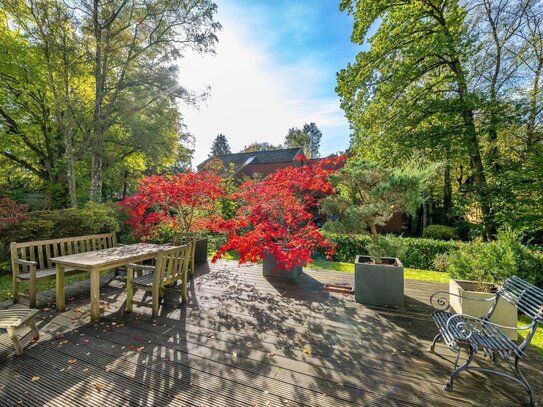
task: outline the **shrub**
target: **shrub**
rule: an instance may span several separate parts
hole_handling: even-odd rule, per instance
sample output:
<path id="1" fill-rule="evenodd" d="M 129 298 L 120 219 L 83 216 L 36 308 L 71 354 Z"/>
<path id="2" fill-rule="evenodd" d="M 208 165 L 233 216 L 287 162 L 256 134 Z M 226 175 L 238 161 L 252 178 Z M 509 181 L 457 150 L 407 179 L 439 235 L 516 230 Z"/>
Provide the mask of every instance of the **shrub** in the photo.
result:
<path id="1" fill-rule="evenodd" d="M 475 239 L 484 235 L 484 227 L 482 224 L 478 224 L 472 223 L 464 220 L 460 220 L 454 223 L 454 228 L 458 237 L 458 238 L 464 241 L 470 241 Z"/>
<path id="2" fill-rule="evenodd" d="M 423 238 L 435 239 L 440 240 L 455 240 L 459 238 L 454 227 L 443 225 L 435 225 L 430 225 L 425 228 L 423 232 Z"/>
<path id="3" fill-rule="evenodd" d="M 496 240 L 485 244 L 480 238 L 469 244 L 463 245 L 461 249 L 450 255 L 448 269 L 452 278 L 471 280 L 478 282 L 500 283 L 509 276 L 516 275 L 536 285 L 543 286 L 543 257 L 537 252 L 529 249 L 521 243 L 521 236 L 509 228 L 499 232 Z"/>
<path id="4" fill-rule="evenodd" d="M 9 246 L 10 242 L 15 241 L 19 242 L 59 238 L 102 233 L 120 230 L 121 215 L 114 205 L 89 203 L 80 209 L 65 209 L 28 212 L 26 218 L 4 227 L 0 239 L 0 261 L 10 259 Z"/>
<path id="5" fill-rule="evenodd" d="M 401 257 L 402 262 L 405 267 L 430 270 L 434 269 L 434 261 L 435 257 L 441 254 L 449 254 L 458 249 L 462 244 L 461 242 L 445 241 L 431 239 L 417 238 L 406 238 L 390 235 L 385 236 L 385 238 L 394 242 L 398 242 L 401 244 L 403 253 Z M 354 235 L 332 234 L 327 233 L 326 237 L 336 245 L 333 260 L 338 261 L 352 263 L 354 262 L 356 255 L 369 255 L 367 247 L 372 241 L 371 237 L 366 235 Z M 316 257 L 323 257 L 323 253 L 317 252 Z"/>
<path id="6" fill-rule="evenodd" d="M 432 264 L 433 264 L 433 269 L 440 272 L 446 272 L 448 271 L 449 263 L 449 254 L 441 253 L 434 257 Z"/>

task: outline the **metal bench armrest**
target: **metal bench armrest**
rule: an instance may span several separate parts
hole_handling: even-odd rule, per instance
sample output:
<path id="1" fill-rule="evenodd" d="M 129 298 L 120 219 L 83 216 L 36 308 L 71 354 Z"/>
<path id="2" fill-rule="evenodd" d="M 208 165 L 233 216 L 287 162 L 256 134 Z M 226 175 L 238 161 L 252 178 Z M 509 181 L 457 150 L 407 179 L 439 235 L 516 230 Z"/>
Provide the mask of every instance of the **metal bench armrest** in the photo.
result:
<path id="1" fill-rule="evenodd" d="M 444 311 L 450 309 L 450 302 L 448 298 L 440 297 L 435 296 L 442 295 L 446 295 L 464 299 L 465 300 L 481 302 L 489 302 L 487 303 L 495 302 L 498 296 L 489 297 L 491 298 L 481 299 L 465 297 L 464 296 L 446 291 L 436 291 L 431 295 L 429 300 L 432 307 L 437 310 Z"/>
<path id="2" fill-rule="evenodd" d="M 39 264 L 35 261 L 24 260 L 20 259 L 17 258 L 13 260 L 14 263 L 27 266 L 36 266 Z"/>
<path id="3" fill-rule="evenodd" d="M 454 314 L 447 321 L 446 328 L 448 332 L 452 333 L 454 332 L 457 339 L 468 340 L 472 335 L 477 325 L 487 325 L 503 330 L 512 330 L 519 331 L 532 329 L 532 326 L 525 326 L 521 327 L 500 325 L 484 319 L 465 314 Z M 452 328 L 453 326 L 457 328 L 454 330 Z M 458 337 L 457 333 L 462 335 Z"/>

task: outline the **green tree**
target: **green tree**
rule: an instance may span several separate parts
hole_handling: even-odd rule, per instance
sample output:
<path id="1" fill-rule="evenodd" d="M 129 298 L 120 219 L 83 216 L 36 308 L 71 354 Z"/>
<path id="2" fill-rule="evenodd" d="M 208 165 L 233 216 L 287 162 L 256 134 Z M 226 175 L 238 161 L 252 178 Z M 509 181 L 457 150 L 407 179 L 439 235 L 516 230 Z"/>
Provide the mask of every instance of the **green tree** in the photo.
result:
<path id="1" fill-rule="evenodd" d="M 217 155 L 220 155 L 231 154 L 231 150 L 228 142 L 225 135 L 221 134 L 220 134 L 218 135 L 217 135 L 212 144 L 211 149 L 209 156 L 210 157 Z"/>
<path id="2" fill-rule="evenodd" d="M 318 158 L 319 154 L 320 142 L 322 134 L 315 124 L 316 123 L 304 124 L 302 131 L 298 128 L 290 128 L 286 136 L 284 144 L 288 148 L 302 148 L 305 155 L 310 158 Z"/>
<path id="3" fill-rule="evenodd" d="M 87 50 L 94 62 L 93 73 L 95 84 L 94 94 L 93 123 L 90 141 L 91 165 L 90 199 L 98 202 L 102 197 L 104 146 L 108 132 L 123 116 L 137 114 L 163 99 L 173 96 L 191 102 L 190 95 L 176 83 L 175 59 L 181 55 L 182 50 L 190 47 L 200 52 L 212 52 L 216 40 L 215 31 L 221 26 L 213 20 L 217 5 L 208 0 L 154 0 L 150 3 L 125 0 L 116 0 L 105 2 L 98 0 L 74 0 L 83 15 L 83 26 L 90 35 L 88 39 L 91 46 Z M 153 90 L 149 94 L 138 92 L 141 88 Z M 134 104 L 125 104 L 127 98 Z M 134 92 L 138 93 L 138 98 L 132 97 Z"/>
<path id="4" fill-rule="evenodd" d="M 364 233 L 369 231 L 372 239 L 376 240 L 378 236 L 377 227 L 385 225 L 395 213 L 401 212 L 407 214 L 415 213 L 421 202 L 424 184 L 428 178 L 436 169 L 435 165 L 424 169 L 414 164 L 395 170 L 387 169 L 374 162 L 359 157 L 349 159 L 343 169 L 337 174 L 331 176 L 333 182 L 339 193 L 325 198 L 321 201 L 321 210 L 336 219 L 326 222 L 325 227 L 332 231 L 344 233 Z"/>
<path id="5" fill-rule="evenodd" d="M 283 146 L 279 144 L 280 145 L 274 145 L 270 143 L 266 142 L 253 142 L 247 146 L 241 151 L 244 152 L 264 151 L 269 150 L 278 150 L 283 148 Z"/>
<path id="6" fill-rule="evenodd" d="M 352 37 L 353 42 L 363 44 L 372 24 L 379 24 L 377 31 L 369 40 L 370 49 L 358 54 L 355 61 L 339 73 L 337 90 L 342 100 L 342 106 L 355 132 L 353 141 L 356 146 L 361 139 L 381 139 L 379 146 L 385 146 L 384 153 L 398 145 L 409 146 L 418 145 L 435 151 L 436 147 L 446 155 L 454 155 L 453 149 L 459 148 L 461 155 L 466 157 L 470 170 L 471 185 L 482 211 L 488 234 L 493 234 L 495 230 L 487 180 L 488 176 L 483 162 L 482 137 L 476 124 L 476 111 L 479 106 L 477 94 L 470 87 L 470 72 L 466 61 L 472 61 L 476 50 L 466 26 L 466 12 L 457 1 L 448 0 L 444 1 L 428 0 L 400 3 L 381 0 L 371 2 L 343 0 L 340 7 L 352 14 L 355 20 Z M 439 128 L 446 128 L 446 132 L 442 133 Z"/>

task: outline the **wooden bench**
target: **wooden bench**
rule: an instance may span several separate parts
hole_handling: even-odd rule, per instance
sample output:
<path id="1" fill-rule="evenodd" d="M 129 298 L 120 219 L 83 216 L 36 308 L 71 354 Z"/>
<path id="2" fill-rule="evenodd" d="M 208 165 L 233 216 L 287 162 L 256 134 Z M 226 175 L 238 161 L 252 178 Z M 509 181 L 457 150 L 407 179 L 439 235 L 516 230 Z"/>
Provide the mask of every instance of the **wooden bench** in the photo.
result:
<path id="1" fill-rule="evenodd" d="M 37 341 L 39 338 L 39 333 L 33 320 L 33 316 L 39 311 L 35 309 L 9 309 L 7 310 L 0 310 L 0 328 L 3 328 L 7 330 L 9 336 L 13 342 L 16 350 L 16 355 L 22 355 L 24 347 L 31 341 Z M 25 324 L 32 330 L 26 335 L 20 339 L 19 339 L 16 333 L 16 329 Z"/>
<path id="2" fill-rule="evenodd" d="M 494 374 L 511 379 L 522 386 L 527 392 L 530 398 L 530 405 L 534 405 L 535 399 L 532 388 L 520 370 L 519 361 L 526 356 L 525 351 L 532 339 L 539 324 L 543 323 L 543 290 L 530 284 L 518 277 L 514 276 L 506 279 L 498 289 L 489 312 L 479 318 L 463 314 L 454 314 L 450 312 L 450 300 L 439 296 L 443 294 L 460 297 L 459 295 L 441 291 L 433 294 L 429 300 L 437 310 L 431 313 L 439 331 L 431 344 L 430 351 L 434 352 L 436 341 L 441 340 L 453 351 L 457 353 L 454 367 L 449 380 L 444 386 L 445 390 L 452 391 L 454 380 L 459 373 L 465 370 L 477 371 Z M 514 305 L 519 312 L 527 316 L 531 321 L 526 327 L 514 327 L 502 326 L 489 321 L 499 301 L 506 301 Z M 505 361 L 512 370 L 511 374 L 501 370 L 471 366 L 474 355 L 480 351 L 497 365 L 500 360 Z M 505 335 L 504 329 L 522 331 L 526 331 L 525 338 L 520 345 L 514 342 Z M 466 362 L 458 367 L 459 356 L 463 345 L 466 349 L 468 356 Z M 461 297 L 466 300 L 482 301 L 467 297 Z M 513 358 L 514 362 L 509 361 Z"/>
<path id="3" fill-rule="evenodd" d="M 79 253 L 103 249 L 113 247 L 117 245 L 115 232 L 103 234 L 72 237 L 40 241 L 22 242 L 12 242 L 10 246 L 11 252 L 11 259 L 13 275 L 13 302 L 17 304 L 20 296 L 27 296 L 19 291 L 19 284 L 26 281 L 29 285 L 29 291 L 28 295 L 31 308 L 36 308 L 36 303 L 37 285 L 38 281 L 48 281 L 56 279 L 56 269 L 50 259 L 53 257 Z M 70 274 L 79 273 L 80 271 L 72 269 L 66 269 L 64 274 Z"/>

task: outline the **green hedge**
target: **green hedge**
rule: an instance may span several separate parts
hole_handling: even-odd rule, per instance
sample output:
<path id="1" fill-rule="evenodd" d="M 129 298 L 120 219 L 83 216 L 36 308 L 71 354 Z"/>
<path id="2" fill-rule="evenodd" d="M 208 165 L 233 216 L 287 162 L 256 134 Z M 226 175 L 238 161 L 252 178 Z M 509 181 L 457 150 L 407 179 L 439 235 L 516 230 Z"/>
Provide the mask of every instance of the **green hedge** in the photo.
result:
<path id="1" fill-rule="evenodd" d="M 442 240 L 454 240 L 458 239 L 458 235 L 455 228 L 450 226 L 443 225 L 439 225 L 435 224 L 436 225 L 430 225 L 426 227 L 423 231 L 422 237 L 424 238 Z"/>
<path id="2" fill-rule="evenodd" d="M 421 238 L 405 238 L 391 235 L 387 235 L 387 239 L 395 240 L 401 242 L 405 249 L 404 254 L 401 260 L 405 267 L 429 270 L 434 270 L 433 262 L 436 256 L 443 254 L 448 254 L 457 250 L 463 243 L 459 242 L 438 240 Z M 325 235 L 336 244 L 336 250 L 332 260 L 337 261 L 352 263 L 357 255 L 367 255 L 366 245 L 371 242 L 371 238 L 366 235 L 349 235 L 327 234 Z M 323 253 L 316 253 L 316 257 L 323 257 Z"/>
<path id="3" fill-rule="evenodd" d="M 28 212 L 28 218 L 17 223 L 3 227 L 0 233 L 0 262 L 10 260 L 9 244 L 13 241 L 19 242 L 59 238 L 110 232 L 121 230 L 122 216 L 114 204 L 101 204 L 89 203 L 80 209 L 71 209 L 36 211 Z"/>

